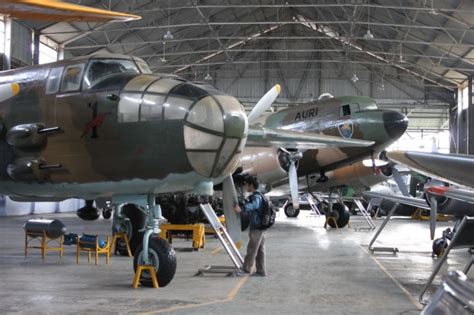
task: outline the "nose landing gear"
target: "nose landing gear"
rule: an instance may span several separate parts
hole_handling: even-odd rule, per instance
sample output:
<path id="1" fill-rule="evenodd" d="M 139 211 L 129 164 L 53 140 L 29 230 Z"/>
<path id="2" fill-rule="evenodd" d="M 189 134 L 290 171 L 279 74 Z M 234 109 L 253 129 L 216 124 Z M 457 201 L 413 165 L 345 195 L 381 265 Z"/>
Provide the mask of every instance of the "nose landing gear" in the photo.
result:
<path id="1" fill-rule="evenodd" d="M 120 231 L 121 227 L 129 227 L 124 232 L 131 233 L 132 237 L 130 242 L 134 253 L 134 259 L 133 266 L 135 272 L 139 265 L 151 265 L 155 267 L 157 277 L 159 286 L 163 287 L 169 284 L 174 277 L 176 270 L 177 263 L 175 251 L 166 240 L 159 238 L 160 228 L 161 223 L 166 220 L 162 217 L 162 213 L 160 205 L 155 203 L 155 195 L 148 195 L 146 200 L 137 200 L 139 204 L 135 205 L 129 204 L 129 209 L 128 214 L 121 217 L 114 217 L 114 228 L 116 232 Z M 144 286 L 153 286 L 149 271 L 143 271 L 140 283 Z M 146 224 L 143 228 L 138 228 L 137 216 L 146 220 Z M 122 211 L 115 211 L 120 214 Z M 141 239 L 142 244 L 139 243 Z M 134 211 L 129 210 L 134 209 Z"/>

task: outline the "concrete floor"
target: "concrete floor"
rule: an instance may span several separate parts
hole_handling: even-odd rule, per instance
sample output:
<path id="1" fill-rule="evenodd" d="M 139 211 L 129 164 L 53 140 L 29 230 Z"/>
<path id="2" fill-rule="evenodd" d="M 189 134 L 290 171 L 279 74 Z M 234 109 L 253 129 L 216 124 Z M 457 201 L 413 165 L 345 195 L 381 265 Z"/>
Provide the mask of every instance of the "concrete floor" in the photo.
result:
<path id="1" fill-rule="evenodd" d="M 0 217 L 0 314 L 75 314 L 90 313 L 113 314 L 122 313 L 217 314 L 419 314 L 421 308 L 416 299 L 435 262 L 431 257 L 428 223 L 409 220 L 396 220 L 388 224 L 380 239 L 382 246 L 398 246 L 401 252 L 397 255 L 369 254 L 366 248 L 374 232 L 356 231 L 352 229 L 328 230 L 323 229 L 324 219 L 312 217 L 304 210 L 297 219 L 287 219 L 280 213 L 276 224 L 267 234 L 267 277 L 227 277 L 220 275 L 195 276 L 197 269 L 209 264 L 231 265 L 228 256 L 222 251 L 218 240 L 209 235 L 205 249 L 195 252 L 187 251 L 192 242 L 178 239 L 172 243 L 177 249 L 178 269 L 174 279 L 167 287 L 158 289 L 144 288 L 132 289 L 132 258 L 112 256 L 110 265 L 105 265 L 105 258 L 101 258 L 99 266 L 88 265 L 84 253 L 81 265 L 75 264 L 75 247 L 66 247 L 64 256 L 61 260 L 56 253 L 49 253 L 46 259 L 41 259 L 39 250 L 31 250 L 26 260 L 23 255 L 24 236 L 22 226 L 28 217 Z M 61 219 L 72 233 L 110 234 L 110 221 L 100 219 L 93 222 L 82 221 L 73 214 L 55 214 L 42 216 Z M 449 269 L 461 269 L 470 257 L 466 251 L 453 252 L 448 262 Z M 362 217 L 353 217 L 352 227 L 365 226 Z M 436 234 L 441 235 L 442 228 L 451 223 L 441 223 Z"/>

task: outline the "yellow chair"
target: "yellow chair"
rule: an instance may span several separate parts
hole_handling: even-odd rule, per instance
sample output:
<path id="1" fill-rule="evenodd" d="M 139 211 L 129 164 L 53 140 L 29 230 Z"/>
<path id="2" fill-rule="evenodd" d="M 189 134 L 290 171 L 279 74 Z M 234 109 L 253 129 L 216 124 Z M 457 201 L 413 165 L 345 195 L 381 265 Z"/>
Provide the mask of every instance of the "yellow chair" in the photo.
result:
<path id="1" fill-rule="evenodd" d="M 138 265 L 137 268 L 132 284 L 133 288 L 137 288 L 138 287 L 142 272 L 146 270 L 150 273 L 151 278 L 152 282 L 154 288 L 159 288 L 158 281 L 156 275 L 156 270 L 154 266 L 148 265 Z"/>
<path id="2" fill-rule="evenodd" d="M 110 258 L 110 252 L 111 245 L 110 241 L 109 236 L 106 236 L 106 242 L 105 246 L 101 248 L 99 245 L 99 236 L 95 234 L 95 241 L 87 241 L 81 240 L 81 237 L 78 238 L 77 245 L 76 258 L 77 264 L 79 264 L 81 251 L 84 251 L 88 253 L 88 263 L 90 263 L 92 253 L 96 254 L 95 255 L 95 265 L 98 265 L 99 254 L 106 254 L 106 264 L 109 264 Z"/>

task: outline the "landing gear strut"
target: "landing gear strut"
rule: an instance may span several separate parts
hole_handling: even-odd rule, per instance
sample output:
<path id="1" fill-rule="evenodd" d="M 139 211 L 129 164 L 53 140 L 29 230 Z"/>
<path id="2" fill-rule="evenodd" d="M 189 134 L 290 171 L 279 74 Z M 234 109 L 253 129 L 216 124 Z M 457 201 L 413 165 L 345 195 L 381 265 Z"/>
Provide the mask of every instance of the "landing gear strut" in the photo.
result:
<path id="1" fill-rule="evenodd" d="M 340 228 L 344 227 L 349 223 L 350 217 L 350 213 L 348 207 L 345 205 L 340 196 L 340 192 L 338 192 L 339 197 L 337 203 L 333 203 L 332 195 L 334 191 L 331 189 L 329 193 L 328 204 L 328 208 L 326 212 L 326 217 L 331 217 L 336 220 L 328 220 L 328 224 L 333 228 Z"/>
<path id="2" fill-rule="evenodd" d="M 134 261 L 133 266 L 135 271 L 139 265 L 151 265 L 155 268 L 159 286 L 163 287 L 169 284 L 175 275 L 177 263 L 175 251 L 166 240 L 159 238 L 160 228 L 160 224 L 166 220 L 162 217 L 162 213 L 160 205 L 155 203 L 155 195 L 148 195 L 146 200 L 139 200 L 140 207 L 134 204 L 128 204 L 123 207 L 123 214 L 122 210 L 114 211 L 114 232 L 125 232 L 133 237 L 129 237 L 132 249 L 134 253 Z M 151 276 L 148 271 L 143 271 L 142 276 L 140 281 L 143 286 L 152 286 Z"/>
<path id="3" fill-rule="evenodd" d="M 147 211 L 148 219 L 143 238 L 143 244 L 137 248 L 134 254 L 134 272 L 139 264 L 155 266 L 157 279 L 160 287 L 166 286 L 173 278 L 175 274 L 177 262 L 176 255 L 174 250 L 167 241 L 159 238 L 161 220 L 162 221 L 166 220 L 162 217 L 162 213 L 160 205 L 155 203 L 155 195 L 148 195 L 148 204 Z M 141 280 L 141 284 L 145 286 L 151 286 L 152 284 L 150 275 L 145 272 Z"/>

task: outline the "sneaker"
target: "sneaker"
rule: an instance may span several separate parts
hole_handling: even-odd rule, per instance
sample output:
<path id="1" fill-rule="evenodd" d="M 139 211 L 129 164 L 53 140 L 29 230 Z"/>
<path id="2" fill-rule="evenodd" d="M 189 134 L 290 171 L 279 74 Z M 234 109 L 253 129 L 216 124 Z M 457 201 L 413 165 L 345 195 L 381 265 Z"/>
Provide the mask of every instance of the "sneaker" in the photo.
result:
<path id="1" fill-rule="evenodd" d="M 252 276 L 256 276 L 265 277 L 266 275 L 266 273 L 258 272 L 254 272 L 256 273 L 252 274 Z"/>
<path id="2" fill-rule="evenodd" d="M 250 273 L 244 270 L 240 269 L 235 275 L 240 277 L 243 276 L 249 276 L 250 274 Z"/>

